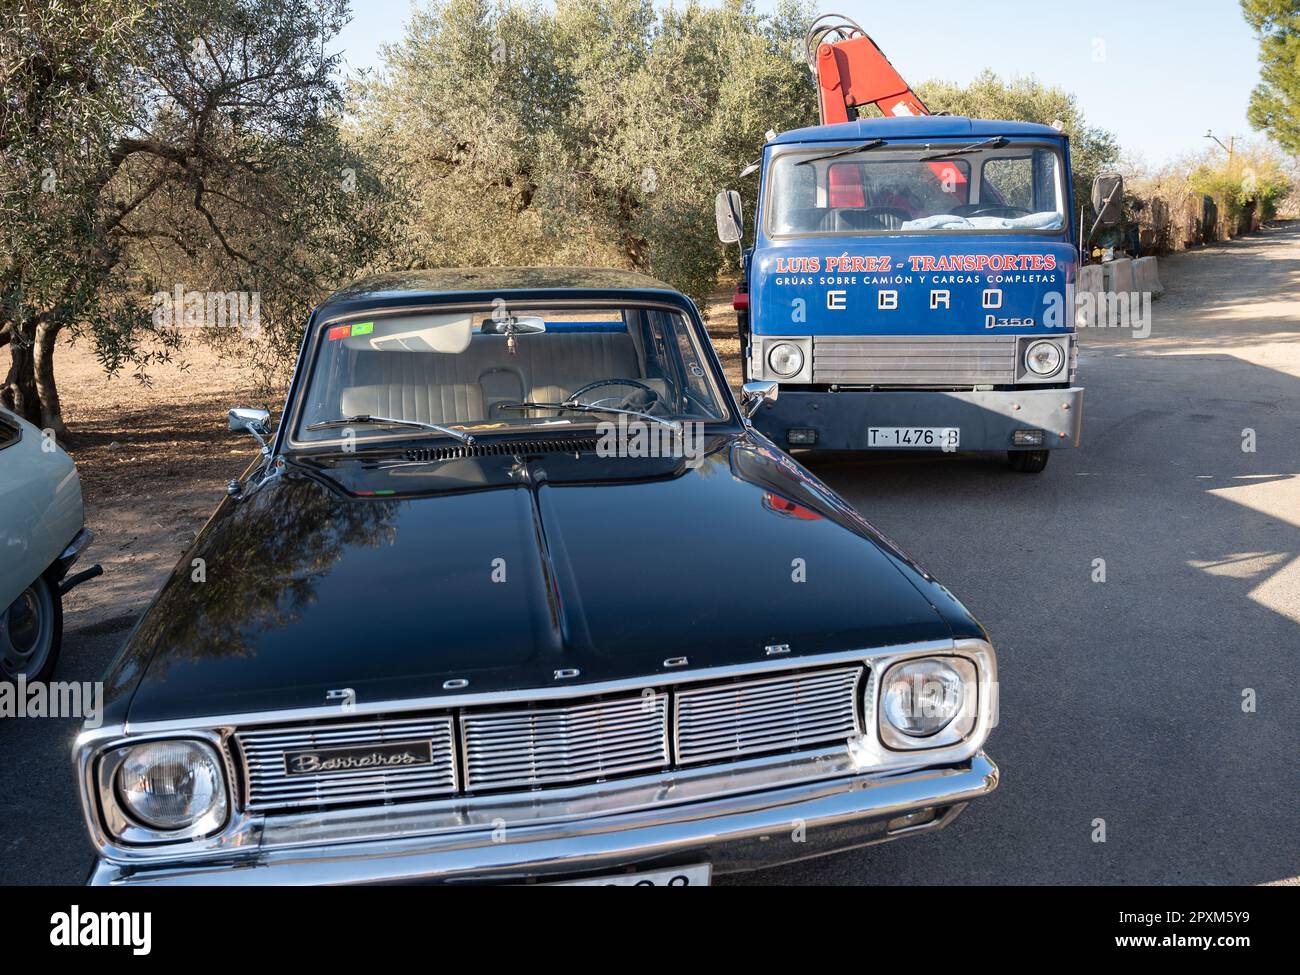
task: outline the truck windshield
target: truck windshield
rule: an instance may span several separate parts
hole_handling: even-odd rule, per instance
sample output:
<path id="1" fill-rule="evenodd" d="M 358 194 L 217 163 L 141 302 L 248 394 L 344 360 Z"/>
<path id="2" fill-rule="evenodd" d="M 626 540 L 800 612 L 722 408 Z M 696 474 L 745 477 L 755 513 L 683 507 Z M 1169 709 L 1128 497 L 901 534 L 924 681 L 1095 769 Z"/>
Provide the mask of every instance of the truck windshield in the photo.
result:
<path id="1" fill-rule="evenodd" d="M 943 146 L 914 144 L 864 148 L 862 152 L 838 155 L 833 144 L 782 152 L 770 164 L 766 190 L 767 233 L 774 237 L 885 233 L 1024 233 L 1062 230 L 1066 221 L 1061 158 L 1057 149 L 1041 145 L 1005 144 L 973 149 L 968 141 Z"/>

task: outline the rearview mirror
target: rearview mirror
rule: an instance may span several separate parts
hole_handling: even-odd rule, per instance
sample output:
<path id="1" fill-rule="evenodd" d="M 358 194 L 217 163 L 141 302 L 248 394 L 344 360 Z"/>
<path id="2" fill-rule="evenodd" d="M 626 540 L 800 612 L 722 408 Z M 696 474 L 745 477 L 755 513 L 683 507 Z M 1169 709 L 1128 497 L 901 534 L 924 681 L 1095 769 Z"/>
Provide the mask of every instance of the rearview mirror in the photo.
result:
<path id="1" fill-rule="evenodd" d="M 773 402 L 777 400 L 779 391 L 778 383 L 774 381 L 752 381 L 745 383 L 742 387 L 742 409 L 747 419 L 752 417 L 764 402 Z"/>
<path id="2" fill-rule="evenodd" d="M 244 408 L 232 408 L 228 410 L 229 427 L 230 431 L 246 431 L 266 435 L 269 431 L 269 424 L 270 412 L 264 409 Z"/>
<path id="3" fill-rule="evenodd" d="M 1093 210 L 1097 215 L 1096 222 L 1097 226 L 1110 227 L 1117 225 L 1122 218 L 1123 198 L 1123 177 L 1115 173 L 1101 173 L 1094 179 L 1091 198 Z"/>
<path id="4" fill-rule="evenodd" d="M 715 201 L 715 215 L 719 240 L 724 244 L 737 243 L 741 240 L 743 229 L 742 208 L 740 194 L 734 190 L 727 190 L 719 193 Z"/>
<path id="5" fill-rule="evenodd" d="M 229 408 L 228 413 L 228 424 L 231 431 L 241 431 L 250 433 L 261 447 L 264 454 L 268 452 L 268 443 L 266 438 L 269 434 L 269 426 L 270 412 L 264 409 L 248 408 Z"/>

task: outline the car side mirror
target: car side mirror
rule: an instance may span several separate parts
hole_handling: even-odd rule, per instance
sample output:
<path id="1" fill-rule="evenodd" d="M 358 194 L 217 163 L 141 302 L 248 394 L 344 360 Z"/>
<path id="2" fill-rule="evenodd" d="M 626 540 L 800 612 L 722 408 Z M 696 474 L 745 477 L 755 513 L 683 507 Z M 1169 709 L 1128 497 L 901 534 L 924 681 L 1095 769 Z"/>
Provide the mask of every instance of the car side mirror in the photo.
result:
<path id="1" fill-rule="evenodd" d="M 264 409 L 246 408 L 230 408 L 228 412 L 228 419 L 229 429 L 234 432 L 248 432 L 256 439 L 265 452 L 268 446 L 266 438 L 269 434 L 269 426 L 270 412 Z"/>
<path id="2" fill-rule="evenodd" d="M 774 381 L 752 381 L 744 384 L 742 388 L 742 409 L 746 418 L 752 417 L 764 402 L 774 402 L 778 399 L 779 389 L 778 383 Z"/>
<path id="3" fill-rule="evenodd" d="M 1123 177 L 1116 173 L 1101 173 L 1094 179 L 1091 197 L 1092 208 L 1097 215 L 1096 227 L 1113 227 L 1121 221 L 1123 205 Z"/>
<path id="4" fill-rule="evenodd" d="M 725 190 L 718 194 L 715 201 L 715 214 L 718 238 L 723 244 L 739 243 L 743 233 L 743 220 L 740 194 L 734 190 Z"/>

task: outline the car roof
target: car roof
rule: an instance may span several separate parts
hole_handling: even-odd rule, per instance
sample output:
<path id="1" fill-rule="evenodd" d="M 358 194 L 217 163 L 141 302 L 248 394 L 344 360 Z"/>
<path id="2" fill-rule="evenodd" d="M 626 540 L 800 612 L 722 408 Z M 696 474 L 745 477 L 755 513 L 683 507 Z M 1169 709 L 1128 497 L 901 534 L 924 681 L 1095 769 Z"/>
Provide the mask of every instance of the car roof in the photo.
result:
<path id="1" fill-rule="evenodd" d="M 445 297 L 489 300 L 493 298 L 527 294 L 532 297 L 560 297 L 589 298 L 617 296 L 620 292 L 630 297 L 672 297 L 681 302 L 681 294 L 669 285 L 647 275 L 619 269 L 591 267 L 486 267 L 398 271 L 360 279 L 334 293 L 318 307 L 317 312 L 333 315 L 366 308 L 396 306 Z"/>
<path id="2" fill-rule="evenodd" d="M 915 139 L 929 137 L 991 137 L 996 136 L 1062 139 L 1065 135 L 1050 126 L 1036 123 L 975 119 L 962 116 L 932 115 L 928 116 L 888 117 L 861 119 L 850 122 L 801 128 L 782 133 L 770 141 L 768 145 L 829 141 L 866 140 L 877 138 Z"/>

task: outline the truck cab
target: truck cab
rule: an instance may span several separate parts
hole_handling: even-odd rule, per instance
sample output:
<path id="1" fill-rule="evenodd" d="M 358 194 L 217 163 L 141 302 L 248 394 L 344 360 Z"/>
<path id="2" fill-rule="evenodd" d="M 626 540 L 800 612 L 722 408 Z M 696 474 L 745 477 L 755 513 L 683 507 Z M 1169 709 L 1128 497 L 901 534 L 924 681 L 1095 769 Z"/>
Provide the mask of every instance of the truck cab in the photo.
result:
<path id="1" fill-rule="evenodd" d="M 1077 357 L 1073 292 L 1079 256 L 1067 136 L 1051 126 L 938 115 L 853 120 L 771 135 L 762 152 L 752 245 L 744 251 L 744 279 L 737 296 L 745 380 L 778 383 L 777 394 L 763 403 L 751 421 L 761 432 L 786 449 L 1004 451 L 1013 470 L 1041 472 L 1052 449 L 1075 447 L 1080 442 L 1083 390 L 1074 382 Z M 744 232 L 738 192 L 726 191 L 717 198 L 719 237 L 737 243 Z"/>

